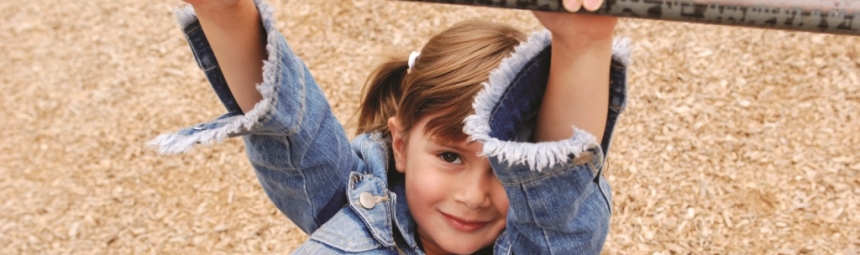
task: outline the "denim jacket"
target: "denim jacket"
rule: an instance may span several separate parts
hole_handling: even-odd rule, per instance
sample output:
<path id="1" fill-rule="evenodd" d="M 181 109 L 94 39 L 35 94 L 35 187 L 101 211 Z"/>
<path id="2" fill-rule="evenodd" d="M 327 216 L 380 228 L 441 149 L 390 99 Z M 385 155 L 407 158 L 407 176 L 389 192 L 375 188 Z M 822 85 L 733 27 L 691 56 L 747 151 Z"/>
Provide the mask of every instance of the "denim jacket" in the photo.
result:
<path id="1" fill-rule="evenodd" d="M 271 7 L 259 0 L 257 4 L 266 33 L 268 58 L 264 61 L 263 82 L 257 87 L 264 97 L 253 109 L 243 114 L 228 87 L 210 46 L 192 9 L 188 7 L 177 11 L 177 16 L 199 66 L 205 73 L 217 95 L 227 110 L 226 114 L 214 120 L 158 137 L 151 142 L 163 153 L 185 152 L 198 143 L 208 144 L 235 136 L 243 136 L 249 159 L 265 192 L 278 208 L 311 238 L 294 252 L 300 254 L 424 254 L 417 241 L 416 226 L 407 207 L 403 182 L 389 183 L 387 179 L 388 145 L 380 133 L 360 134 L 350 142 L 343 128 L 334 116 L 323 93 L 304 64 L 291 50 L 283 36 L 276 29 Z M 607 234 L 611 208 L 611 190 L 602 175 L 613 129 L 618 116 L 624 110 L 626 94 L 625 76 L 629 47 L 625 40 L 616 40 L 611 67 L 609 115 L 602 144 L 587 132 L 577 129 L 569 139 L 553 142 L 533 143 L 529 142 L 548 76 L 550 55 L 550 33 L 543 31 L 533 35 L 496 69 L 474 101 L 475 114 L 466 119 L 464 131 L 472 140 L 484 143 L 483 154 L 489 159 L 494 172 L 505 188 L 510 204 L 506 227 L 491 248 L 494 254 L 599 254 Z"/>

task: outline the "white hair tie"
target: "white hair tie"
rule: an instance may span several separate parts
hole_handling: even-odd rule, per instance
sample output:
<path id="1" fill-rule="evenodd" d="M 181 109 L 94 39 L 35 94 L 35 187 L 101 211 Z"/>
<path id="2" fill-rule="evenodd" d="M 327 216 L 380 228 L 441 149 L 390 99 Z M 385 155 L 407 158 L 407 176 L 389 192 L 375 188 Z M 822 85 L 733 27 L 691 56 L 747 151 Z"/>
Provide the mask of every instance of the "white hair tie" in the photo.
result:
<path id="1" fill-rule="evenodd" d="M 412 51 L 408 59 L 408 68 L 407 72 L 409 73 L 413 69 L 415 62 L 420 55 L 420 52 Z"/>

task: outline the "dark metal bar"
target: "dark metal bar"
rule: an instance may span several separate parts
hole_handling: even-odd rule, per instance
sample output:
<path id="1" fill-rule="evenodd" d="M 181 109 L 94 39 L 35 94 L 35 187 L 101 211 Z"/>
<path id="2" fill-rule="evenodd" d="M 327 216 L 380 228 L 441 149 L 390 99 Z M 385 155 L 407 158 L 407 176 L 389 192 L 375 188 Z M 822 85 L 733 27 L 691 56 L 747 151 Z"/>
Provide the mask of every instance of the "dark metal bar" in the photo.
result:
<path id="1" fill-rule="evenodd" d="M 592 14 L 660 20 L 714 24 L 764 28 L 860 36 L 860 0 L 682 0 L 678 1 L 662 0 L 605 0 L 603 6 Z M 560 0 L 400 0 L 404 1 L 425 2 L 470 5 L 549 11 L 565 11 Z"/>

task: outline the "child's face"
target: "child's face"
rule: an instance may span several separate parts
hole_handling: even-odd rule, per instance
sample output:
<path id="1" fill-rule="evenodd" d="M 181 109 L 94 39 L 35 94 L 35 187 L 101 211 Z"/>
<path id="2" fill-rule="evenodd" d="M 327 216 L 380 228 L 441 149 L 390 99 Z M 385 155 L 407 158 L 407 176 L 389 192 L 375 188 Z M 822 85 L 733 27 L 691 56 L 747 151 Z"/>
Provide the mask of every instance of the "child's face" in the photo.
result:
<path id="1" fill-rule="evenodd" d="M 447 253 L 468 254 L 493 243 L 505 227 L 508 200 L 502 185 L 495 176 L 487 159 L 478 155 L 482 148 L 482 144 L 461 142 L 454 144 L 441 143 L 434 139 L 431 134 L 425 134 L 424 127 L 433 116 L 423 118 L 409 133 L 398 132 L 399 123 L 393 117 L 389 124 L 392 133 L 392 144 L 397 170 L 405 175 L 406 196 L 409 209 L 418 226 L 417 232 L 427 254 Z"/>

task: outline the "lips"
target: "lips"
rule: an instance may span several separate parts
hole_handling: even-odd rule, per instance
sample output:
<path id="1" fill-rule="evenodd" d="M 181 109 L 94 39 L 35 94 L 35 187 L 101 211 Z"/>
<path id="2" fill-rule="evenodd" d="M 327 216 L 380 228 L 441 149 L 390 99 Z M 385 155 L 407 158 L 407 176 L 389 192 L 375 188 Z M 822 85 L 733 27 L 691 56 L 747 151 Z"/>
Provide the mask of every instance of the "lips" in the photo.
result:
<path id="1" fill-rule="evenodd" d="M 467 232 L 472 232 L 477 230 L 487 225 L 491 221 L 481 221 L 467 220 L 450 215 L 445 213 L 441 213 L 444 217 L 446 221 L 451 227 L 460 231 Z"/>

